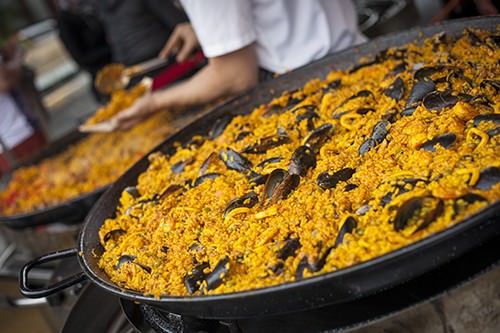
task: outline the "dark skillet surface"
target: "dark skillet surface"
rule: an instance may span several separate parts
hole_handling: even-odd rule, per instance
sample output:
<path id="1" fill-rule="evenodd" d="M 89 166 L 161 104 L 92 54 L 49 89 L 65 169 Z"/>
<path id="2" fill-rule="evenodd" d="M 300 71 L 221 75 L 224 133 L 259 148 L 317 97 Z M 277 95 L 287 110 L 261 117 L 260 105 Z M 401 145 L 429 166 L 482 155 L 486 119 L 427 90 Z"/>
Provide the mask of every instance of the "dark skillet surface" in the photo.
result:
<path id="1" fill-rule="evenodd" d="M 79 261 L 86 275 L 95 283 L 110 292 L 125 298 L 154 305 L 175 313 L 208 318 L 225 318 L 250 317 L 305 310 L 329 304 L 342 303 L 370 295 L 418 276 L 448 261 L 465 253 L 482 243 L 500 233 L 500 224 L 494 222 L 500 217 L 500 201 L 494 204 L 472 217 L 446 230 L 411 245 L 366 262 L 348 268 L 295 282 L 287 283 L 271 287 L 229 294 L 189 297 L 164 297 L 157 299 L 133 291 L 121 289 L 113 283 L 97 265 L 98 259 L 93 253 L 99 253 L 98 230 L 105 219 L 113 215 L 122 191 L 127 186 L 135 185 L 137 176 L 147 168 L 148 164 L 147 158 L 143 158 L 110 187 L 93 208 L 87 217 L 79 239 L 79 248 L 82 252 Z M 153 150 L 171 154 L 173 150 L 172 146 L 174 142 L 186 142 L 195 134 L 206 134 L 215 120 L 227 114 L 236 115 L 250 112 L 254 107 L 266 102 L 285 91 L 301 87 L 306 82 L 314 78 L 322 78 L 331 70 L 349 68 L 357 62 L 360 57 L 372 55 L 389 47 L 398 46 L 444 31 L 451 35 L 460 35 L 465 27 L 476 27 L 495 32 L 500 21 L 499 17 L 492 17 L 452 21 L 438 26 L 421 29 L 415 29 L 400 33 L 386 36 L 360 46 L 332 55 L 312 64 L 263 84 L 249 93 L 229 102 L 184 128 Z"/>
<path id="2" fill-rule="evenodd" d="M 88 212 L 100 196 L 105 191 L 106 187 L 90 192 L 86 193 L 56 205 L 25 213 L 5 216 L 0 216 L 0 222 L 13 229 L 21 229 L 57 222 L 61 222 L 69 224 L 74 223 L 81 223 Z M 31 159 L 20 165 L 20 168 L 38 163 L 44 159 L 52 157 L 60 153 L 66 149 L 71 145 L 76 143 L 87 136 L 75 130 L 70 132 L 51 144 Z"/>

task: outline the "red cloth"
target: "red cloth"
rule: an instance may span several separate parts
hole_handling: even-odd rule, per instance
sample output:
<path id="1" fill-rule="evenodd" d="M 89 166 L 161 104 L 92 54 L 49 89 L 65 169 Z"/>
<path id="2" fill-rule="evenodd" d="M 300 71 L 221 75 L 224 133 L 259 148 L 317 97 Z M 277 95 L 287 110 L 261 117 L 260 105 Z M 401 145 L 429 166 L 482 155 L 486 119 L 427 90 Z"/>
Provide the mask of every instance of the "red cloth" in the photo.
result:
<path id="1" fill-rule="evenodd" d="M 12 155 L 18 160 L 16 161 L 22 161 L 28 158 L 37 152 L 41 150 L 46 143 L 47 142 L 45 137 L 41 131 L 35 130 L 34 134 L 17 145 L 11 150 Z M 3 153 L 0 156 L 0 177 L 2 172 L 6 172 L 11 171 L 12 167 L 8 161 Z"/>
<path id="2" fill-rule="evenodd" d="M 202 52 L 200 51 L 182 63 L 176 63 L 169 66 L 159 74 L 153 78 L 152 91 L 159 89 L 168 85 L 180 79 L 191 72 L 203 62 L 205 58 Z"/>

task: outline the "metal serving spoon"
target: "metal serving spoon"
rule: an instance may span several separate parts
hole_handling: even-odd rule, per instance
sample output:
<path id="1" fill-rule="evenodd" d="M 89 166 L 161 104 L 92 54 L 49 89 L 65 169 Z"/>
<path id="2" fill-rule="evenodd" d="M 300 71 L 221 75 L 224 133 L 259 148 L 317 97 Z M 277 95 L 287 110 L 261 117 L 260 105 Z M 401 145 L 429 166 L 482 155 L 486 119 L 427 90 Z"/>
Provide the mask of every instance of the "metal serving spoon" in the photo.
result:
<path id="1" fill-rule="evenodd" d="M 136 76 L 167 65 L 175 61 L 175 55 L 172 55 L 165 59 L 161 58 L 156 58 L 128 67 L 122 64 L 115 63 L 107 65 L 100 70 L 97 74 L 94 83 L 97 90 L 102 93 L 109 94 L 117 90 L 125 88 L 129 83 L 131 78 Z"/>

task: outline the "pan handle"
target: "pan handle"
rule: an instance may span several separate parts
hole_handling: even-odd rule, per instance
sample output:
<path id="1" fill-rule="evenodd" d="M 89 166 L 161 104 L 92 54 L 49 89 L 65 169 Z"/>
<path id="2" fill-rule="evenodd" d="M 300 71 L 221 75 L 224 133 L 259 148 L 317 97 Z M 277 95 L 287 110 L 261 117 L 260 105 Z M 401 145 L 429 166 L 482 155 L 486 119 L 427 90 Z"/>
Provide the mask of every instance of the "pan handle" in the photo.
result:
<path id="1" fill-rule="evenodd" d="M 51 253 L 41 256 L 31 261 L 24 266 L 21 271 L 19 280 L 20 284 L 20 291 L 23 296 L 30 298 L 40 298 L 49 296 L 85 280 L 86 276 L 82 271 L 54 284 L 49 286 L 36 289 L 29 288 L 28 277 L 29 272 L 35 267 L 44 263 L 69 257 L 74 255 L 78 255 L 78 249 L 72 248 Z"/>

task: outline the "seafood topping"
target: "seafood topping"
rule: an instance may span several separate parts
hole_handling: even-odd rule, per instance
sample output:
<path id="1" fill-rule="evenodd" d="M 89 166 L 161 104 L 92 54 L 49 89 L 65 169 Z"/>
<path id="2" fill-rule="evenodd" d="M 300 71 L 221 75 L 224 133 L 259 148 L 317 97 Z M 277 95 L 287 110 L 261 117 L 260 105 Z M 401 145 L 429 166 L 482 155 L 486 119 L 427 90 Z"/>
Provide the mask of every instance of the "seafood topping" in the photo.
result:
<path id="1" fill-rule="evenodd" d="M 258 202 L 258 197 L 256 193 L 254 192 L 250 192 L 238 198 L 231 200 L 224 211 L 224 217 L 225 217 L 234 209 L 242 207 L 251 208 L 257 204 Z"/>
<path id="2" fill-rule="evenodd" d="M 231 121 L 232 119 L 232 115 L 225 115 L 222 117 L 217 119 L 209 132 L 208 137 L 213 140 L 220 136 L 224 131 L 227 126 Z"/>
<path id="3" fill-rule="evenodd" d="M 322 146 L 328 141 L 333 133 L 333 125 L 329 123 L 325 123 L 314 130 L 308 135 L 304 141 L 304 145 L 310 147 L 316 154 Z"/>
<path id="4" fill-rule="evenodd" d="M 412 233 L 417 232 L 425 228 L 439 217 L 444 212 L 444 203 L 441 199 L 430 196 L 422 196 L 420 197 L 415 197 L 410 199 L 401 205 L 398 210 L 394 222 L 394 229 L 397 231 L 401 231 L 408 227 L 418 223 Z"/>
<path id="5" fill-rule="evenodd" d="M 418 105 L 427 95 L 435 90 L 436 86 L 434 82 L 430 80 L 417 80 L 414 84 L 410 93 L 406 104 L 406 108 L 412 107 Z"/>
<path id="6" fill-rule="evenodd" d="M 200 264 L 199 264 L 193 268 L 191 274 L 185 276 L 184 279 L 184 284 L 189 294 L 192 294 L 198 290 L 205 279 L 207 274 L 203 271 L 208 268 L 209 268 L 209 264 L 205 262 Z"/>
<path id="7" fill-rule="evenodd" d="M 218 262 L 214 269 L 206 276 L 207 288 L 208 290 L 212 290 L 217 288 L 218 287 L 223 283 L 224 277 L 228 274 L 229 270 L 230 262 L 229 258 L 226 256 Z"/>
<path id="8" fill-rule="evenodd" d="M 355 228 L 357 227 L 357 223 L 356 219 L 350 216 L 348 217 L 347 217 L 339 231 L 336 238 L 335 243 L 335 247 L 339 246 L 343 241 L 344 237 L 347 233 L 352 233 Z"/>
<path id="9" fill-rule="evenodd" d="M 314 153 L 310 147 L 306 146 L 299 146 L 294 152 L 291 158 L 291 161 L 288 170 L 289 174 L 296 174 L 301 176 L 305 176 L 309 168 L 314 168 L 316 165 L 316 158 Z"/>
<path id="10" fill-rule="evenodd" d="M 264 186 L 264 190 L 262 194 L 262 198 L 260 201 L 260 205 L 263 206 L 267 198 L 268 200 L 266 206 L 268 206 L 280 199 L 284 199 L 299 185 L 300 181 L 300 176 L 296 174 L 290 174 L 286 171 L 282 169 L 274 169 L 269 176 Z"/>
<path id="11" fill-rule="evenodd" d="M 401 100 L 403 96 L 405 89 L 404 81 L 399 77 L 394 80 L 394 81 L 388 88 L 384 90 L 384 94 L 387 96 L 392 98 L 397 101 Z"/>
<path id="12" fill-rule="evenodd" d="M 136 265 L 148 273 L 151 273 L 151 268 L 145 265 L 138 263 L 134 261 L 136 258 L 135 256 L 127 255 L 122 255 L 118 260 L 118 261 L 115 267 L 116 270 L 120 269 L 123 265 L 123 264 L 128 263 L 134 264 Z"/>
<path id="13" fill-rule="evenodd" d="M 438 144 L 445 148 L 449 148 L 455 141 L 457 136 L 453 133 L 448 133 L 436 137 L 424 143 L 420 146 L 420 148 L 428 151 L 435 152 L 435 146 Z"/>
<path id="14" fill-rule="evenodd" d="M 319 175 L 317 179 L 317 183 L 320 187 L 324 189 L 335 188 L 338 183 L 342 181 L 346 181 L 350 179 L 356 170 L 351 168 L 344 168 L 336 172 L 331 175 L 328 172 L 324 172 Z"/>
<path id="15" fill-rule="evenodd" d="M 126 231 L 122 229 L 117 229 L 107 232 L 103 238 L 103 241 L 106 242 L 112 239 L 113 240 L 115 241 L 120 237 L 126 233 Z"/>
<path id="16" fill-rule="evenodd" d="M 482 114 L 475 117 L 474 116 L 473 123 L 474 127 L 478 127 L 481 122 L 486 122 L 490 121 L 495 123 L 496 124 L 500 124 L 500 114 Z"/>
<path id="17" fill-rule="evenodd" d="M 454 214 L 453 218 L 454 217 L 460 212 L 460 202 L 463 201 L 466 205 L 471 204 L 477 202 L 488 202 L 488 200 L 482 196 L 478 194 L 474 193 L 468 193 L 456 199 L 453 206 Z"/>
<path id="18" fill-rule="evenodd" d="M 261 162 L 255 166 L 257 167 L 255 168 L 263 168 L 267 165 L 269 164 L 278 163 L 284 159 L 281 157 L 272 157 L 267 159 L 266 159 Z"/>
<path id="19" fill-rule="evenodd" d="M 459 101 L 458 97 L 454 96 L 448 91 L 440 92 L 439 90 L 434 92 L 430 93 L 424 98 L 423 103 L 425 107 L 429 110 L 441 110 L 446 107 L 455 105 Z"/>
<path id="20" fill-rule="evenodd" d="M 252 164 L 250 161 L 237 152 L 230 148 L 226 148 L 220 152 L 219 157 L 226 166 L 229 169 L 241 172 L 248 172 L 251 170 Z"/>
<path id="21" fill-rule="evenodd" d="M 489 167 L 481 171 L 479 179 L 476 184 L 475 187 L 482 190 L 489 190 L 500 181 L 500 168 L 496 167 Z"/>
<path id="22" fill-rule="evenodd" d="M 219 173 L 208 173 L 196 178 L 192 187 L 196 187 L 200 185 L 208 179 L 213 180 L 222 175 Z"/>
<path id="23" fill-rule="evenodd" d="M 286 134 L 275 136 L 269 136 L 262 139 L 257 143 L 253 145 L 245 147 L 241 152 L 248 154 L 262 154 L 266 153 L 269 149 L 277 147 L 281 145 L 290 143 L 290 139 Z"/>

